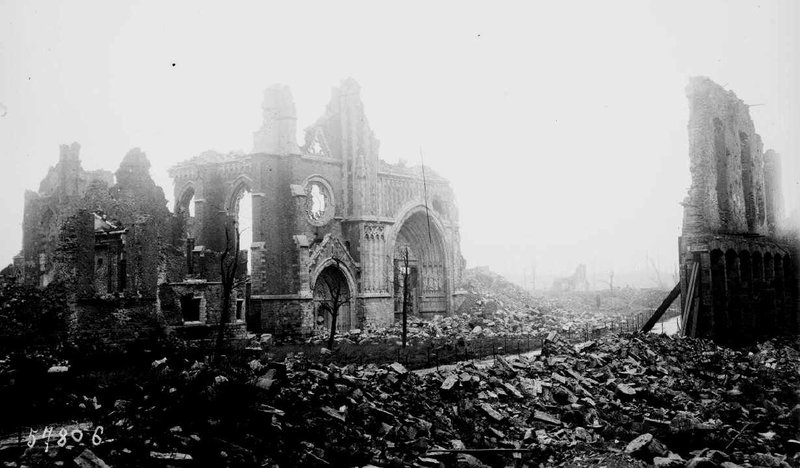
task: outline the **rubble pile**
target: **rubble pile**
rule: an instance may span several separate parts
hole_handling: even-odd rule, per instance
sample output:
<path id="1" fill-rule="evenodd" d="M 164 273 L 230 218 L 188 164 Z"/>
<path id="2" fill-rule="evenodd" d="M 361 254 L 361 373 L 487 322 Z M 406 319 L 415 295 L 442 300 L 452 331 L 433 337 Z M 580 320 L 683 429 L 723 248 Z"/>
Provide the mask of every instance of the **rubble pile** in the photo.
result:
<path id="1" fill-rule="evenodd" d="M 673 467 L 800 466 L 800 340 L 773 340 L 749 351 L 734 351 L 700 340 L 650 335 L 623 335 L 572 345 L 554 335 L 550 336 L 540 356 L 510 360 L 499 358 L 488 368 L 468 362 L 446 370 L 416 373 L 400 365 L 335 366 L 300 360 L 270 363 L 253 360 L 245 367 L 216 367 L 170 359 L 156 361 L 150 374 L 123 397 L 115 393 L 114 402 L 100 397 L 91 418 L 106 428 L 107 442 L 91 450 L 111 466 L 191 466 L 191 459 L 210 466 L 373 466 L 385 467 L 494 466 L 644 466 Z M 64 449 L 73 458 L 80 451 Z"/>
<path id="2" fill-rule="evenodd" d="M 580 337 L 586 331 L 608 331 L 624 323 L 635 313 L 652 313 L 669 292 L 650 289 L 637 290 L 628 288 L 611 291 L 562 293 L 535 297 L 521 287 L 484 267 L 465 270 L 463 286 L 464 291 L 463 300 L 456 313 L 450 316 L 436 316 L 429 319 L 423 319 L 416 315 L 408 317 L 408 341 L 412 346 L 431 343 L 452 343 L 501 337 L 515 338 L 528 337 L 543 337 L 553 331 L 566 332 Z M 399 322 L 384 328 L 369 327 L 337 333 L 335 340 L 336 344 L 361 345 L 390 344 L 400 343 L 403 328 Z M 313 336 L 304 340 L 304 344 L 325 345 L 330 331 L 320 327 Z"/>

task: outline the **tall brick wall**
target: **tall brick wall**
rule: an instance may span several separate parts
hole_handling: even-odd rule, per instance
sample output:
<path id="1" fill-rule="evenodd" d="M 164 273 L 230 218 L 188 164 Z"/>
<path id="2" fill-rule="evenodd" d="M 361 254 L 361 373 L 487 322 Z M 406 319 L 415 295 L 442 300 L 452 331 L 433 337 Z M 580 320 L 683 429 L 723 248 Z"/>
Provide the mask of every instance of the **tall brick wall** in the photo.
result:
<path id="1" fill-rule="evenodd" d="M 796 275 L 798 268 L 796 242 L 784 237 L 779 160 L 773 151 L 764 152 L 761 139 L 755 130 L 747 105 L 734 94 L 706 78 L 692 78 L 687 88 L 690 107 L 689 132 L 690 167 L 692 182 L 684 207 L 683 233 L 679 241 L 682 305 L 689 318 L 685 333 L 693 336 L 708 337 L 723 343 L 740 344 L 779 334 L 797 333 L 800 316 Z M 696 269 L 695 286 L 690 287 Z"/>

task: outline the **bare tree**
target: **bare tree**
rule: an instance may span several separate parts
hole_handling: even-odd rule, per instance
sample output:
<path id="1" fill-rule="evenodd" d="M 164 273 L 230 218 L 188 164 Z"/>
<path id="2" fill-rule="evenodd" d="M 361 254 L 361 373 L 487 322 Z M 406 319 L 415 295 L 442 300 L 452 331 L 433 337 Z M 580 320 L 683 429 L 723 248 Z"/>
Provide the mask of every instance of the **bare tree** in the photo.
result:
<path id="1" fill-rule="evenodd" d="M 612 294 L 614 290 L 614 286 L 613 282 L 615 273 L 612 269 L 609 273 L 609 279 L 608 281 L 602 280 L 598 280 L 599 282 L 610 285 L 608 286 L 610 290 Z"/>
<path id="2" fill-rule="evenodd" d="M 333 346 L 335 337 L 339 312 L 342 306 L 350 302 L 350 296 L 348 287 L 344 278 L 335 278 L 323 271 L 320 275 L 318 282 L 322 280 L 327 297 L 321 301 L 323 306 L 330 317 L 330 332 L 327 345 L 328 349 L 333 349 Z M 332 260 L 340 270 L 342 263 L 340 259 L 333 257 Z"/>
<path id="3" fill-rule="evenodd" d="M 402 316 L 402 347 L 406 349 L 407 343 L 407 328 L 408 310 L 410 299 L 410 293 L 411 291 L 410 284 L 409 251 L 407 246 L 404 251 L 403 258 L 402 279 L 403 283 Z"/>
<path id="4" fill-rule="evenodd" d="M 662 276 L 662 273 L 660 269 L 653 259 L 648 256 L 647 255 L 647 259 L 654 272 L 656 285 L 660 289 L 666 289 L 667 287 Z"/>
<path id="5" fill-rule="evenodd" d="M 242 281 L 237 280 L 239 261 L 240 235 L 237 223 L 234 219 L 229 219 L 224 226 L 225 230 L 225 248 L 220 257 L 220 270 L 222 289 L 222 305 L 218 327 L 218 331 L 215 348 L 215 359 L 218 360 L 222 353 L 225 343 L 225 327 L 230 323 L 230 318 L 231 298 L 235 289 L 241 285 Z"/>

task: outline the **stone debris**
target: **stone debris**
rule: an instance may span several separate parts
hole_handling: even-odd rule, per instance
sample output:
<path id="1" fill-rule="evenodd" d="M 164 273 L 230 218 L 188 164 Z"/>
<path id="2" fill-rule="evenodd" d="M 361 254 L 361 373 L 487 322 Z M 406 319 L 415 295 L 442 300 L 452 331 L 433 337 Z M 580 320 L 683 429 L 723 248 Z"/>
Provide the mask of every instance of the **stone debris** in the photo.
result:
<path id="1" fill-rule="evenodd" d="M 460 308 L 452 315 L 435 317 L 425 321 L 416 316 L 408 316 L 408 341 L 411 345 L 433 343 L 461 344 L 494 339 L 534 338 L 537 342 L 551 333 L 559 332 L 575 338 L 588 336 L 587 341 L 578 345 L 577 352 L 590 350 L 594 342 L 589 339 L 626 323 L 632 332 L 637 324 L 629 318 L 634 311 L 651 310 L 659 305 L 669 291 L 621 289 L 610 295 L 606 291 L 540 296 L 535 297 L 528 291 L 485 268 L 475 268 L 464 271 L 466 297 Z M 402 339 L 402 326 L 396 325 L 380 328 L 364 327 L 336 334 L 336 344 L 367 345 L 400 343 Z M 315 335 L 304 340 L 306 344 L 321 346 L 327 343 L 330 330 L 320 328 Z M 596 306 L 600 298 L 601 308 Z"/>
<path id="2" fill-rule="evenodd" d="M 78 455 L 74 460 L 75 465 L 81 468 L 109 468 L 109 465 L 107 464 L 89 449 L 86 449 Z"/>
<path id="3" fill-rule="evenodd" d="M 747 350 L 730 350 L 702 340 L 626 334 L 603 337 L 586 346 L 576 346 L 557 335 L 548 340 L 541 356 L 499 359 L 487 368 L 466 361 L 449 370 L 419 374 L 398 363 L 336 366 L 296 357 L 281 363 L 245 359 L 240 367 L 216 368 L 171 355 L 169 365 L 149 366 L 148 375 L 126 395 L 107 402 L 102 394 L 97 397 L 98 406 L 86 406 L 106 429 L 107 440 L 93 451 L 110 466 L 142 466 L 158 462 L 178 466 L 201 460 L 214 466 L 580 466 L 671 467 L 800 466 L 800 403 L 800 340 L 776 339 Z"/>

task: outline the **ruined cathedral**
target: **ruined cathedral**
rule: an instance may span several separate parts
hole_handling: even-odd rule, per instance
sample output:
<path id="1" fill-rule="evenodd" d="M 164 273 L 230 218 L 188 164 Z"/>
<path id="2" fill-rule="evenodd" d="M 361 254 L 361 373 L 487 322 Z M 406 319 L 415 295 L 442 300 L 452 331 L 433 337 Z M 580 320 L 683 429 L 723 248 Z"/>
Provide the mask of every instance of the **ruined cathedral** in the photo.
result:
<path id="1" fill-rule="evenodd" d="M 22 252 L 14 259 L 13 270 L 19 282 L 42 287 L 57 281 L 68 286 L 75 335 L 114 340 L 135 339 L 168 328 L 186 337 L 207 338 L 226 313 L 230 336 L 244 336 L 246 331 L 302 336 L 331 324 L 330 297 L 335 289 L 341 300 L 337 321 L 338 330 L 391 324 L 400 316 L 404 293 L 411 314 L 424 317 L 454 312 L 459 296 L 457 289 L 463 270 L 455 199 L 448 181 L 426 167 L 388 164 L 379 158 L 379 143 L 368 124 L 357 83 L 350 78 L 334 89 L 324 115 L 306 130 L 303 144 L 297 143 L 295 106 L 288 87 L 274 86 L 265 90 L 262 127 L 256 131 L 251 154 L 205 152 L 172 167 L 175 207 L 170 212 L 163 191 L 150 178 L 148 157 L 139 149 L 131 150 L 116 172 L 82 170 L 78 144 L 62 145 L 60 158 L 37 190 L 26 193 Z M 221 259 L 240 236 L 238 218 L 246 215 L 252 219 L 250 252 L 237 251 L 237 279 L 228 310 L 222 310 Z M 248 194 L 253 212 L 243 214 L 239 204 Z"/>
<path id="2" fill-rule="evenodd" d="M 360 96 L 360 86 L 351 78 L 335 88 L 324 115 L 306 130 L 302 146 L 296 140 L 296 112 L 289 88 L 277 85 L 265 90 L 262 127 L 254 133 L 253 153 L 240 155 L 202 154 L 172 168 L 177 214 L 187 217 L 187 241 L 195 245 L 188 255 L 201 255 L 204 250 L 220 251 L 225 244 L 224 218 L 236 214 L 239 201 L 247 191 L 252 195 L 252 234 L 249 315 L 254 329 L 281 334 L 306 333 L 327 316 L 323 298 L 329 283 L 341 285 L 347 300 L 337 322 L 340 329 L 391 324 L 400 310 L 401 280 L 408 277 L 412 286 L 411 303 L 413 313 L 426 316 L 453 312 L 456 290 L 464 265 L 459 246 L 458 215 L 453 193 L 447 180 L 424 168 L 388 164 L 379 158 L 379 143 L 368 124 Z M 404 261 L 406 249 L 409 254 L 408 266 Z"/>

